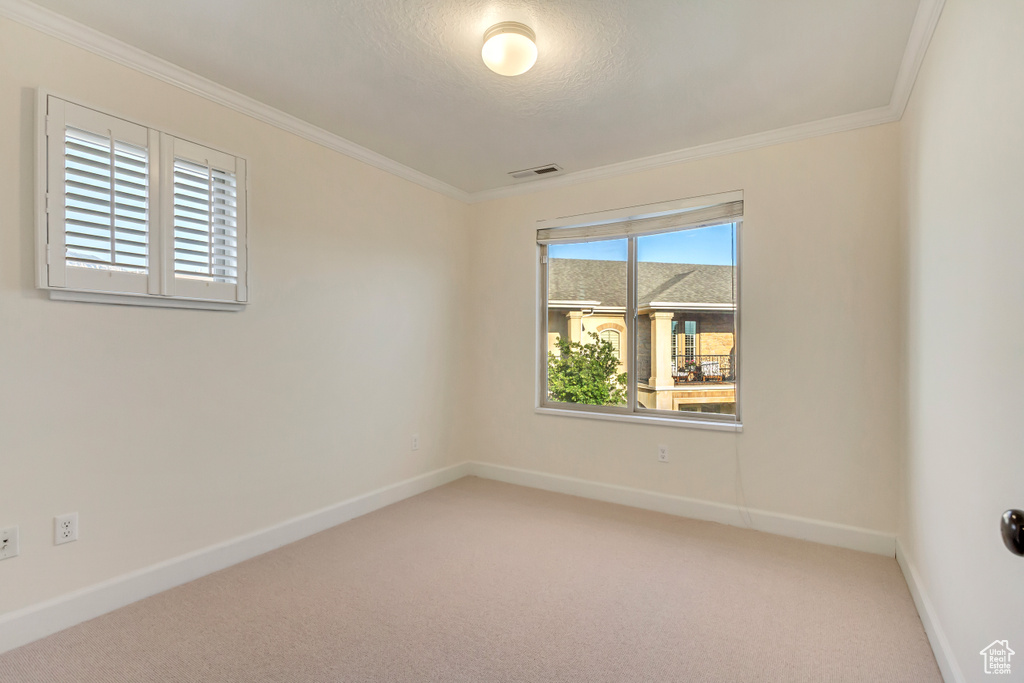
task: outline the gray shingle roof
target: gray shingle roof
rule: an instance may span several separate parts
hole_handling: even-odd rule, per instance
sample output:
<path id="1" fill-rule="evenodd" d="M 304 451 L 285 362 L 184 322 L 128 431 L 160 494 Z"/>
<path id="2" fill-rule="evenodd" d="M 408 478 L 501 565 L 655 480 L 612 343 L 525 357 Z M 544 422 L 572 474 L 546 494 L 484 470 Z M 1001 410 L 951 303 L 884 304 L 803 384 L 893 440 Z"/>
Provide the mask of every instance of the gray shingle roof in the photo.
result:
<path id="1" fill-rule="evenodd" d="M 639 267 L 638 299 L 640 308 L 652 302 L 680 302 L 714 304 L 733 304 L 733 266 L 640 262 Z M 626 290 L 626 262 L 614 261 L 552 258 L 549 262 L 549 300 L 570 301 L 588 300 L 601 302 L 602 306 L 625 306 Z"/>

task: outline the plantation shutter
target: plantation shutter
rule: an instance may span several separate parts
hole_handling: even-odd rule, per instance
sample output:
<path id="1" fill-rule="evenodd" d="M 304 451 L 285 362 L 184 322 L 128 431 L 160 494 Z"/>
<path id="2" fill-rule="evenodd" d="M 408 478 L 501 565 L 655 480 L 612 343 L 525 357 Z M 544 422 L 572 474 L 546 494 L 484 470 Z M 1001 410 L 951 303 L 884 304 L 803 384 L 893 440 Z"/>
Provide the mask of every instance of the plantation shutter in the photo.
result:
<path id="1" fill-rule="evenodd" d="M 166 283 L 170 294 L 192 298 L 231 301 L 246 301 L 245 262 L 245 165 L 243 160 L 193 143 L 166 136 L 166 162 L 169 166 L 170 189 L 165 216 L 169 217 L 172 230 L 165 244 L 171 260 Z"/>
<path id="2" fill-rule="evenodd" d="M 150 289 L 149 150 L 149 129 L 50 97 L 48 101 L 47 132 L 48 178 L 46 199 L 48 284 L 52 287 L 119 293 L 146 294 Z"/>

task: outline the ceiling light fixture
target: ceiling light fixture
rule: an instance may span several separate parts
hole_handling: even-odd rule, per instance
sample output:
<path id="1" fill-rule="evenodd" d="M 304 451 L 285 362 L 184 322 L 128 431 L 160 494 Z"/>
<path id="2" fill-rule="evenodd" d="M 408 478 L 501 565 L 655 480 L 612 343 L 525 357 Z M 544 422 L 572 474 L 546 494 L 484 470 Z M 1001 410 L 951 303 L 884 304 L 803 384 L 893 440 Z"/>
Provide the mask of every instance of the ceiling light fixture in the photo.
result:
<path id="1" fill-rule="evenodd" d="M 526 25 L 516 22 L 508 21 L 493 25 L 484 34 L 484 42 L 482 50 L 482 58 L 487 67 L 498 74 L 506 76 L 516 76 L 526 72 L 535 64 L 538 55 L 534 31 Z"/>

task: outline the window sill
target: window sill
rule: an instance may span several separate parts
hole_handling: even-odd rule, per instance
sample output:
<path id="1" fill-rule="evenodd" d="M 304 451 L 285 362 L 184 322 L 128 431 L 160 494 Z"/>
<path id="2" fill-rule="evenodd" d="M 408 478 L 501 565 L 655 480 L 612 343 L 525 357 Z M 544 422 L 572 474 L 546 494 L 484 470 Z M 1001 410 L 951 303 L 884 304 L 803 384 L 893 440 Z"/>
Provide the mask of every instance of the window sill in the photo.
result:
<path id="1" fill-rule="evenodd" d="M 593 412 L 580 410 L 540 407 L 535 407 L 535 414 L 615 421 L 661 426 L 689 428 L 740 433 L 744 430 L 741 422 L 722 422 L 681 418 L 619 413 Z"/>
<path id="2" fill-rule="evenodd" d="M 49 298 L 53 300 L 122 305 L 228 311 L 238 311 L 243 310 L 246 304 L 238 302 L 214 301 L 164 297 L 156 295 L 133 295 L 49 289 Z"/>

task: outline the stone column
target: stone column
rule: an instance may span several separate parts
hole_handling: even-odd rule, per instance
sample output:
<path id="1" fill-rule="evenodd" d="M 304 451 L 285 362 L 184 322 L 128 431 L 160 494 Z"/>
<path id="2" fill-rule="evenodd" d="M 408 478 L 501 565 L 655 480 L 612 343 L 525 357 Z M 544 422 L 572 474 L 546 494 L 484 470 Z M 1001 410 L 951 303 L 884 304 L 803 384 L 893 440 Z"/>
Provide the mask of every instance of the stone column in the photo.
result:
<path id="1" fill-rule="evenodd" d="M 649 386 L 658 389 L 668 389 L 674 387 L 674 379 L 672 375 L 671 342 L 671 322 L 674 316 L 673 312 L 652 312 L 650 316 L 651 324 L 651 370 L 652 374 L 648 382 Z"/>
<path id="2" fill-rule="evenodd" d="M 568 321 L 568 338 L 570 342 L 581 342 L 582 338 L 582 311 L 570 311 L 566 314 Z"/>

